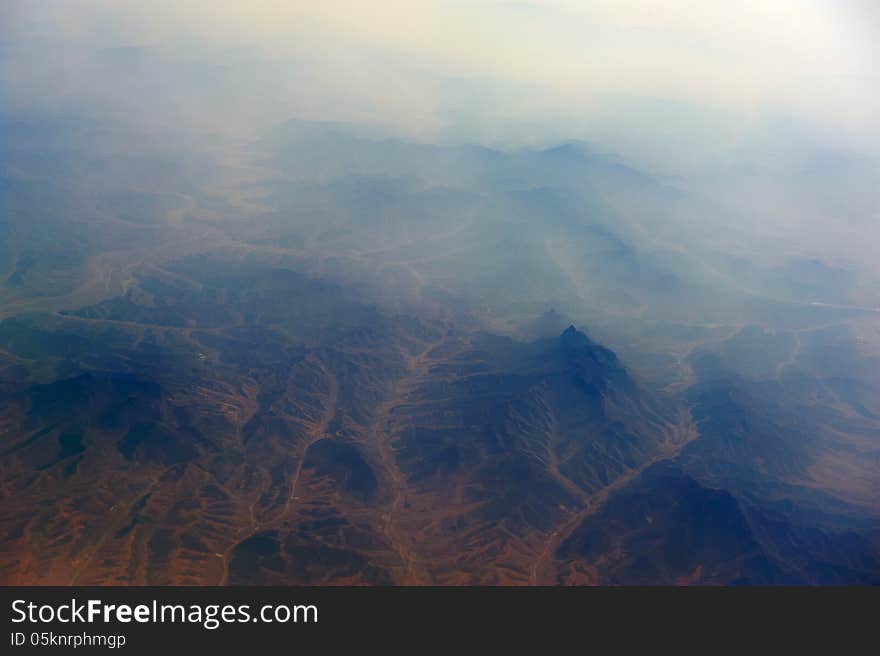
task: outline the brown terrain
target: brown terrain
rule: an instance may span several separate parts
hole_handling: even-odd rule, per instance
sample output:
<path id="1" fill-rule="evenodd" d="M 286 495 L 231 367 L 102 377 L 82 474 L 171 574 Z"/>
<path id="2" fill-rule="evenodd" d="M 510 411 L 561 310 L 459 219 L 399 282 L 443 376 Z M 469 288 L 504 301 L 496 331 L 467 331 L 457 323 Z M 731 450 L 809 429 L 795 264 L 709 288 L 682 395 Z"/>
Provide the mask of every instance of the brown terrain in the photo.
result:
<path id="1" fill-rule="evenodd" d="M 848 271 L 798 254 L 778 256 L 719 258 L 697 222 L 658 224 L 656 216 L 676 217 L 682 197 L 663 183 L 580 145 L 505 153 L 479 147 L 456 148 L 346 137 L 333 126 L 292 122 L 258 144 L 218 146 L 218 153 L 134 157 L 96 126 L 79 144 L 42 137 L 73 129 L 15 122 L 0 154 L 0 584 L 441 584 L 859 584 L 880 582 L 880 331 L 869 280 L 851 288 Z"/>
<path id="2" fill-rule="evenodd" d="M 635 381 L 614 354 L 572 327 L 557 336 L 529 342 L 458 328 L 448 321 L 390 314 L 362 302 L 336 285 L 252 260 L 193 255 L 130 282 L 126 294 L 70 313 L 18 317 L 0 323 L 0 355 L 4 368 L 0 479 L 2 488 L 0 576 L 6 584 L 574 584 L 655 580 L 679 583 L 787 580 L 791 575 L 771 554 L 780 548 L 772 519 L 710 483 L 725 478 L 735 491 L 736 477 L 714 452 L 701 455 L 690 447 L 711 442 L 711 418 L 696 420 L 716 399 L 711 389 L 686 403 L 659 396 Z M 829 460 L 775 451 L 764 456 L 772 480 L 818 480 Z M 837 563 L 837 576 L 869 576 L 876 562 L 868 543 L 852 534 L 845 567 Z M 678 555 L 646 550 L 644 532 L 657 528 L 666 543 L 683 539 Z M 703 503 L 718 504 L 720 536 L 697 529 Z M 835 533 L 808 536 L 820 551 L 834 551 Z M 672 498 L 663 508 L 651 509 L 650 499 Z M 684 471 L 706 472 L 700 484 Z M 649 499 L 620 505 L 626 495 Z M 698 544 L 679 536 L 696 531 Z"/>

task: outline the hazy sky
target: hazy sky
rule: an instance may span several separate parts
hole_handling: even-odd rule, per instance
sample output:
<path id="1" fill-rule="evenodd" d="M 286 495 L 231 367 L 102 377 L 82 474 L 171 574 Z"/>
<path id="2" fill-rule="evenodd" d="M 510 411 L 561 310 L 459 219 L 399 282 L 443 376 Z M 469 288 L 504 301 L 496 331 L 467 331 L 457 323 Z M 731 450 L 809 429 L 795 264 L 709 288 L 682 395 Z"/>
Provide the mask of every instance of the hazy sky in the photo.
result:
<path id="1" fill-rule="evenodd" d="M 875 156 L 880 152 L 880 13 L 874 0 L 543 0 L 535 2 L 470 2 L 451 0 L 310 0 L 152 0 L 148 2 L 6 0 L 0 10 L 0 85 L 8 108 L 115 118 L 160 131 L 248 133 L 291 117 L 367 122 L 394 133 L 425 139 L 469 139 L 498 145 L 547 142 L 559 138 L 589 138 L 632 156 L 687 166 L 787 135 Z"/>

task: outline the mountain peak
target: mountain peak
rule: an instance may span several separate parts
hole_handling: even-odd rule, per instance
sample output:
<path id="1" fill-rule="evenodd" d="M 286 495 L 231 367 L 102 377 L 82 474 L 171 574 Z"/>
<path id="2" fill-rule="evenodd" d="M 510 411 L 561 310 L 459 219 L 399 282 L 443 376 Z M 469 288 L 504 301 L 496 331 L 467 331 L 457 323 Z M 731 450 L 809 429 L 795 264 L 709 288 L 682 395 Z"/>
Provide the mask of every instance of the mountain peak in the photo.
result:
<path id="1" fill-rule="evenodd" d="M 563 344 L 570 347 L 586 347 L 590 345 L 590 341 L 586 334 L 578 330 L 574 325 L 570 325 L 560 336 L 560 339 Z"/>
<path id="2" fill-rule="evenodd" d="M 568 141 L 544 150 L 542 154 L 560 158 L 573 158 L 582 159 L 590 157 L 594 155 L 594 151 L 590 147 L 588 143 L 579 141 Z"/>
<path id="3" fill-rule="evenodd" d="M 570 325 L 559 337 L 559 342 L 564 356 L 569 362 L 582 366 L 589 362 L 591 366 L 598 365 L 607 370 L 620 368 L 620 364 L 614 352 L 593 341 L 583 332 L 577 329 L 574 325 Z"/>

